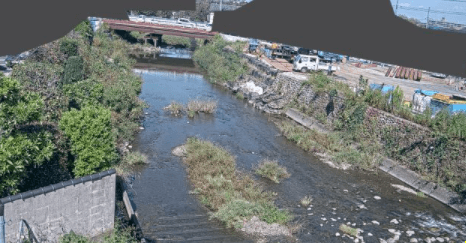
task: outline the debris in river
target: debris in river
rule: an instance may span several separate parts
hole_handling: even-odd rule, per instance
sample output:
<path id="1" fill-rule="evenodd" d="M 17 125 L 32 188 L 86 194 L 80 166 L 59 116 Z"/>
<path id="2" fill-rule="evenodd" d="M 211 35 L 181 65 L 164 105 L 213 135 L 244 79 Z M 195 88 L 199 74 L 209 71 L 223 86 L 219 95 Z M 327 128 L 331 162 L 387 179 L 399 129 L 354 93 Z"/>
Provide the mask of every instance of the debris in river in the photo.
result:
<path id="1" fill-rule="evenodd" d="M 374 199 L 379 200 L 381 200 L 381 197 L 379 196 L 374 196 Z"/>

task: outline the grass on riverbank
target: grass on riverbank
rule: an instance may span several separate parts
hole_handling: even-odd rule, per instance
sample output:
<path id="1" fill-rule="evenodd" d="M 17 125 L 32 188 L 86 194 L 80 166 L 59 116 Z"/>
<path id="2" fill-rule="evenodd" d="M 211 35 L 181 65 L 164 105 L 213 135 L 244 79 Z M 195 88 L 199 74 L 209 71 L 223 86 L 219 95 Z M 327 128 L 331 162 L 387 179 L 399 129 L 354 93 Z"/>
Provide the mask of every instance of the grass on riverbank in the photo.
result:
<path id="1" fill-rule="evenodd" d="M 278 125 L 279 128 L 287 139 L 296 143 L 300 147 L 306 151 L 320 153 L 330 155 L 333 159 L 333 161 L 339 164 L 350 164 L 356 167 L 367 169 L 372 169 L 381 162 L 380 147 L 379 143 L 373 143 L 370 141 L 360 141 L 363 143 L 356 147 L 349 138 L 351 135 L 339 132 L 321 133 L 313 129 L 308 129 L 299 125 L 286 121 L 285 121 Z"/>
<path id="2" fill-rule="evenodd" d="M 265 160 L 263 160 L 259 165 L 257 169 L 255 170 L 256 174 L 269 179 L 275 182 L 275 183 L 279 183 L 281 178 L 282 179 L 289 178 L 290 176 L 285 167 L 280 166 L 277 161 Z"/>
<path id="3" fill-rule="evenodd" d="M 244 219 L 248 220 L 254 216 L 258 216 L 262 220 L 268 223 L 274 223 L 285 224 L 292 219 L 292 215 L 288 211 L 278 209 L 273 202 L 273 195 L 268 192 L 264 192 L 260 186 L 248 175 L 241 173 L 236 170 L 235 158 L 224 149 L 215 145 L 208 141 L 204 141 L 197 138 L 188 138 L 186 145 L 187 156 L 185 160 L 188 167 L 189 178 L 193 184 L 201 202 L 209 208 L 214 211 L 212 216 L 219 219 L 229 227 L 241 227 Z"/>

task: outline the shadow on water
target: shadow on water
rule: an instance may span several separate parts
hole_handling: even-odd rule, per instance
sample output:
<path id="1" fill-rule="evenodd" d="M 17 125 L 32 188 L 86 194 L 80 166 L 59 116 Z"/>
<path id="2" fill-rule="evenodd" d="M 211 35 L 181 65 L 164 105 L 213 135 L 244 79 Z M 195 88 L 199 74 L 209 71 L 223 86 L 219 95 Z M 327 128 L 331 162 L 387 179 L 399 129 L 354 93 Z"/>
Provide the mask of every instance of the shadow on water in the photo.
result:
<path id="1" fill-rule="evenodd" d="M 142 226 L 148 228 L 160 217 L 183 215 L 206 214 L 206 210 L 193 195 L 188 194 L 192 189 L 187 179 L 186 170 L 179 158 L 171 154 L 172 149 L 184 143 L 188 137 L 195 136 L 209 140 L 225 148 L 235 156 L 238 169 L 250 172 L 264 158 L 276 159 L 290 172 L 291 177 L 276 185 L 260 178 L 255 177 L 265 184 L 267 190 L 276 191 L 279 196 L 276 202 L 280 207 L 288 209 L 296 215 L 296 221 L 303 225 L 297 236 L 302 242 L 354 242 L 347 238 L 335 237 L 340 225 L 350 223 L 353 227 L 363 229 L 364 242 L 379 242 L 379 238 L 387 239 L 394 236 L 388 229 L 404 231 L 413 230 L 417 233 L 409 238 L 404 232 L 400 237 L 400 242 L 409 242 L 410 238 L 423 238 L 435 235 L 457 239 L 466 236 L 466 218 L 440 203 L 430 198 L 422 198 L 397 189 L 390 184 L 407 185 L 382 172 L 376 174 L 371 172 L 345 171 L 334 169 L 323 163 L 313 155 L 302 150 L 281 135 L 274 122 L 281 119 L 261 112 L 248 105 L 246 101 L 241 101 L 229 92 L 206 81 L 200 73 L 196 71 L 192 62 L 185 66 L 180 64 L 191 60 L 165 59 L 157 57 L 153 62 L 138 59 L 139 63 L 135 71 L 141 75 L 144 81 L 141 96 L 150 106 L 143 122 L 145 128 L 137 137 L 133 148 L 149 156 L 150 164 L 139 171 L 132 185 L 132 192 Z M 188 118 L 186 114 L 179 116 L 174 116 L 162 109 L 172 101 L 176 101 L 186 104 L 191 99 L 200 97 L 218 100 L 218 110 L 212 115 L 197 115 L 193 118 Z M 313 197 L 312 207 L 306 208 L 299 206 L 299 202 L 306 194 Z M 398 219 L 398 224 L 389 223 L 394 219 Z M 376 220 L 380 225 L 372 224 Z M 373 197 L 380 196 L 380 201 Z"/>

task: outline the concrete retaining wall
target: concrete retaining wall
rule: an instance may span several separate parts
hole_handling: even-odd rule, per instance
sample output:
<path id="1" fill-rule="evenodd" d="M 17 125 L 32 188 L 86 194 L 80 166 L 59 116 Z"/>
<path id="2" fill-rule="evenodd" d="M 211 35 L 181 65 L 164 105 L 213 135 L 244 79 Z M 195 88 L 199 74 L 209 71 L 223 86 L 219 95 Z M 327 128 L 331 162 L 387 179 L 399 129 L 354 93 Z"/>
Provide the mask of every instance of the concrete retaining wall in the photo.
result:
<path id="1" fill-rule="evenodd" d="M 4 204 L 4 215 L 6 224 L 5 228 L 6 234 L 6 242 L 16 242 L 18 238 L 19 223 L 21 219 L 25 220 L 32 230 L 37 238 L 40 242 L 56 242 L 60 235 L 67 234 L 71 230 L 78 234 L 82 234 L 92 237 L 114 228 L 116 177 L 115 170 L 112 170 L 84 177 L 22 193 L 11 197 L 0 199 L 0 203 Z"/>

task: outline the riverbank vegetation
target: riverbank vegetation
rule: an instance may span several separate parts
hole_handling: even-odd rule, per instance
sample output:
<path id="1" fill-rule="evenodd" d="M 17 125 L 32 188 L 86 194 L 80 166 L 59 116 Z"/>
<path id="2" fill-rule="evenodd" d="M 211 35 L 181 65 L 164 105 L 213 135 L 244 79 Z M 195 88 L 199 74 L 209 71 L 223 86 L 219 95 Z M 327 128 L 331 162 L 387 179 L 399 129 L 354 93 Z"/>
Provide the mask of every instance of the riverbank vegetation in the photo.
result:
<path id="1" fill-rule="evenodd" d="M 34 178 L 42 183 L 33 186 L 44 186 L 62 181 L 116 167 L 121 163 L 123 156 L 117 149 L 118 145 L 132 139 L 139 126 L 140 119 L 145 104 L 138 98 L 142 83 L 141 78 L 132 72 L 132 66 L 136 62 L 128 57 L 129 45 L 105 26 L 95 33 L 90 28 L 90 24 L 85 21 L 65 37 L 32 50 L 32 55 L 22 64 L 16 65 L 13 69 L 11 77 L 0 76 L 0 196 L 12 195 L 19 192 L 19 188 L 23 187 L 26 174 L 42 168 L 41 163 L 53 164 L 51 171 L 46 171 L 44 178 Z M 30 190 L 35 188 L 23 188 Z"/>
<path id="2" fill-rule="evenodd" d="M 421 174 L 426 179 L 444 186 L 459 193 L 464 193 L 466 189 L 466 165 L 465 154 L 466 114 L 450 115 L 447 110 L 442 110 L 431 119 L 432 112 L 428 109 L 422 114 L 413 114 L 408 107 L 403 105 L 403 91 L 398 87 L 384 94 L 379 90 L 369 90 L 367 79 L 361 76 L 357 93 L 353 92 L 347 84 L 333 80 L 323 74 L 315 74 L 303 83 L 301 88 L 309 87 L 320 95 L 325 95 L 332 99 L 338 96 L 343 99 L 343 105 L 336 117 L 328 126 L 331 132 L 323 133 L 288 122 L 284 122 L 278 126 L 288 139 L 295 142 L 305 150 L 328 154 L 336 163 L 348 163 L 360 168 L 374 170 L 380 164 L 384 156 L 394 159 L 409 168 Z M 378 118 L 380 113 L 373 107 L 407 120 L 401 120 L 394 126 L 380 125 Z M 298 103 L 296 99 L 287 107 L 293 107 L 311 116 L 318 117 L 317 109 L 311 104 Z M 425 127 L 419 129 L 414 123 Z"/>
<path id="3" fill-rule="evenodd" d="M 241 75 L 246 74 L 248 70 L 247 61 L 241 58 L 243 48 L 246 43 L 240 42 L 230 43 L 224 40 L 220 35 L 216 35 L 208 45 L 201 46 L 194 52 L 193 57 L 194 62 L 206 73 L 206 78 L 213 83 L 222 83 L 230 81 L 234 81 Z M 231 47 L 234 52 L 225 52 L 223 48 Z"/>
<path id="4" fill-rule="evenodd" d="M 188 167 L 188 176 L 195 188 L 194 190 L 199 197 L 201 202 L 213 211 L 212 217 L 217 218 L 223 222 L 229 227 L 241 228 L 244 220 L 248 220 L 255 216 L 268 223 L 274 223 L 285 224 L 291 220 L 292 216 L 288 211 L 279 209 L 274 205 L 272 193 L 266 192 L 248 175 L 237 171 L 234 157 L 224 149 L 215 145 L 208 141 L 201 140 L 197 138 L 188 138 L 186 145 L 186 155 L 185 162 Z"/>

